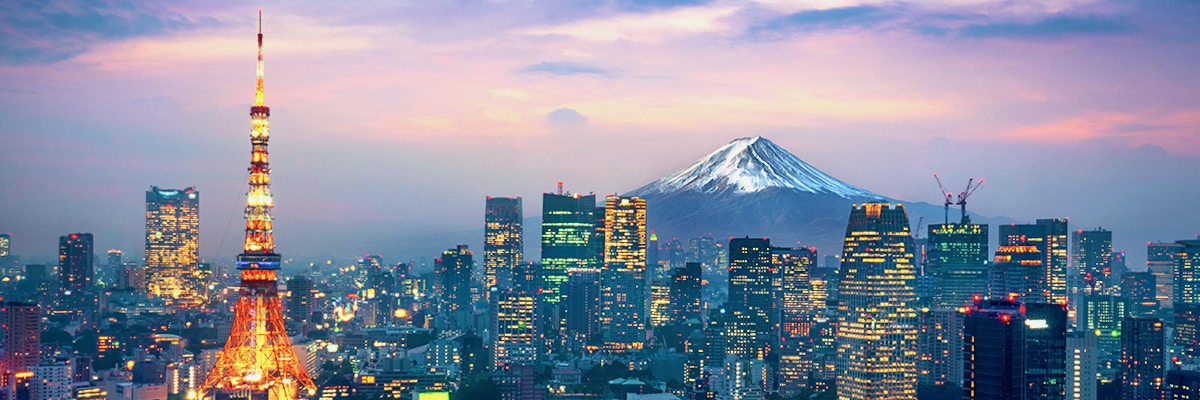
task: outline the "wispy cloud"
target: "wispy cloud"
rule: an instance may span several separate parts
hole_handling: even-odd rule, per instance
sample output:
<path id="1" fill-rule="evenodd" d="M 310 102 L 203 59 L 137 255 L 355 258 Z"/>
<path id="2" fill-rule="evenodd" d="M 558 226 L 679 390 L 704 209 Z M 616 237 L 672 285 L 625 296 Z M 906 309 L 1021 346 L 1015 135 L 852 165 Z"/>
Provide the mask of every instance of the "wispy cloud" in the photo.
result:
<path id="1" fill-rule="evenodd" d="M 608 76 L 612 72 L 606 69 L 573 62 L 542 62 L 521 68 L 519 71 L 523 73 L 540 74 L 546 74 L 563 76 L 578 75 L 597 75 Z"/>
<path id="2" fill-rule="evenodd" d="M 582 20 L 546 28 L 531 29 L 526 32 L 533 35 L 548 36 L 565 36 L 583 40 L 603 42 L 621 40 L 637 42 L 658 42 L 674 36 L 725 31 L 733 27 L 724 21 L 743 7 L 739 6 L 713 5 L 709 6 L 682 7 L 647 13 L 626 13 L 613 16 Z"/>
<path id="3" fill-rule="evenodd" d="M 1134 30 L 1134 26 L 1127 22 L 1112 18 L 1093 15 L 1083 16 L 1074 16 L 1060 15 L 1030 23 L 1008 22 L 1000 22 L 968 25 L 959 30 L 959 34 L 964 37 L 977 38 L 1050 38 L 1078 35 L 1111 34 L 1127 32 Z"/>
<path id="4" fill-rule="evenodd" d="M 97 43 L 136 37 L 151 36 L 216 24 L 215 19 L 193 19 L 165 9 L 151 7 L 142 2 L 109 1 L 48 1 L 44 2 L 5 2 L 0 5 L 0 63 L 12 65 L 39 64 L 53 63 L 71 58 L 84 52 Z"/>

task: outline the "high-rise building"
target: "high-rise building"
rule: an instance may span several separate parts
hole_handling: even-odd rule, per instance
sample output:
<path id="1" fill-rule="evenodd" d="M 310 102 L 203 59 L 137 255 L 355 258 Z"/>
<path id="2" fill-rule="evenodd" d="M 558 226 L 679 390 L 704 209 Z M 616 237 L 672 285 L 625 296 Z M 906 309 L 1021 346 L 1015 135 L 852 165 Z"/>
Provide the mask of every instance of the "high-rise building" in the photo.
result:
<path id="1" fill-rule="evenodd" d="M 763 238 L 735 238 L 730 240 L 728 300 L 726 304 L 726 353 L 746 360 L 761 359 L 765 358 L 776 341 L 772 339 L 778 319 L 778 315 L 774 310 L 774 270 L 772 260 L 772 251 L 769 239 Z"/>
<path id="2" fill-rule="evenodd" d="M 59 238 L 59 259 L 60 289 L 65 292 L 79 293 L 90 290 L 93 284 L 94 264 L 94 256 L 93 235 L 89 233 L 73 233 Z"/>
<path id="3" fill-rule="evenodd" d="M 1098 356 L 1102 364 L 1119 359 L 1120 353 L 1120 337 L 1123 319 L 1128 315 L 1126 307 L 1127 303 L 1124 299 L 1116 296 L 1104 294 L 1081 295 L 1076 304 L 1077 329 L 1081 331 L 1090 332 L 1097 336 L 1099 352 Z"/>
<path id="4" fill-rule="evenodd" d="M 640 197 L 606 196 L 605 215 L 604 265 L 601 275 L 601 294 L 600 313 L 601 329 L 606 348 L 616 352 L 643 349 L 646 333 L 645 322 L 648 310 L 645 263 L 646 229 L 646 201 Z"/>
<path id="5" fill-rule="evenodd" d="M 1166 373 L 1166 383 L 1165 381 L 1166 394 L 1165 399 L 1170 400 L 1195 400 L 1200 399 L 1200 371 L 1192 370 L 1171 370 Z"/>
<path id="6" fill-rule="evenodd" d="M 1174 312 L 1174 345 L 1182 348 L 1185 356 L 1192 358 L 1200 357 L 1200 240 L 1180 240 L 1176 242 L 1181 246 L 1175 262 L 1172 300 Z"/>
<path id="7" fill-rule="evenodd" d="M 651 326 L 655 328 L 662 328 L 669 324 L 671 315 L 670 302 L 670 282 L 665 279 L 656 279 L 651 282 L 649 295 L 650 305 L 649 317 Z"/>
<path id="8" fill-rule="evenodd" d="M 0 233 L 0 257 L 5 257 L 10 255 L 11 235 L 7 233 Z"/>
<path id="9" fill-rule="evenodd" d="M 929 234 L 925 268 L 925 274 L 933 277 L 934 288 L 933 301 L 933 308 L 955 308 L 970 304 L 974 295 L 986 295 L 988 287 L 988 225 L 974 224 L 965 221 L 959 224 L 933 224 L 928 227 Z"/>
<path id="10" fill-rule="evenodd" d="M 441 297 L 444 310 L 448 313 L 466 312 L 472 310 L 471 303 L 471 288 L 474 284 L 471 275 L 474 266 L 473 255 L 466 244 L 458 244 L 456 248 L 443 251 L 442 256 L 435 260 L 435 287 L 434 292 Z"/>
<path id="11" fill-rule="evenodd" d="M 498 370 L 510 365 L 532 365 L 536 364 L 541 353 L 536 314 L 537 307 L 535 293 L 525 290 L 509 289 L 492 295 L 496 296 L 496 332 L 492 346 L 494 365 Z"/>
<path id="12" fill-rule="evenodd" d="M 817 252 L 815 248 L 802 247 L 796 248 L 772 247 L 772 262 L 779 285 L 774 290 L 775 302 L 778 308 L 780 335 L 796 337 L 807 336 L 812 323 L 813 313 L 811 297 L 810 271 L 815 268 L 817 261 Z"/>
<path id="13" fill-rule="evenodd" d="M 1094 292 L 1109 287 L 1116 283 L 1112 278 L 1113 274 L 1112 267 L 1113 256 L 1112 243 L 1112 232 L 1100 228 L 1088 231 L 1078 230 L 1072 233 L 1072 264 L 1084 287 L 1079 289 Z"/>
<path id="14" fill-rule="evenodd" d="M 919 376 L 918 381 L 923 384 L 932 385 L 960 385 L 963 377 L 962 351 L 963 313 L 958 309 L 922 309 L 919 314 L 920 318 L 918 340 L 919 355 L 918 366 Z"/>
<path id="15" fill-rule="evenodd" d="M 194 301 L 200 298 L 200 287 L 203 283 L 196 278 L 198 266 L 199 218 L 200 200 L 198 191 L 192 187 L 181 189 L 161 189 L 153 185 L 146 193 L 145 256 L 148 290 L 151 295 L 161 297 L 170 302 L 178 300 Z"/>
<path id="16" fill-rule="evenodd" d="M 1066 391 L 1068 400 L 1097 400 L 1097 375 L 1098 371 L 1097 346 L 1097 338 L 1092 332 L 1082 331 L 1068 333 L 1066 350 L 1067 354 Z"/>
<path id="17" fill-rule="evenodd" d="M 913 261 L 912 238 L 904 206 L 881 203 L 868 203 L 852 206 L 845 238 L 838 288 L 838 327 L 836 335 L 837 367 L 836 387 L 840 399 L 912 399 L 916 395 L 918 350 L 917 346 L 918 322 L 917 312 L 913 305 L 917 301 L 914 283 L 916 276 Z"/>
<path id="18" fill-rule="evenodd" d="M 1157 313 L 1159 304 L 1156 298 L 1156 276 L 1151 272 L 1145 271 L 1143 272 L 1128 272 L 1122 275 L 1121 280 L 1121 296 L 1126 301 L 1129 315 L 1145 315 Z"/>
<path id="19" fill-rule="evenodd" d="M 1124 329 L 1121 335 L 1121 398 L 1129 400 L 1158 400 L 1163 398 L 1164 363 L 1165 333 L 1162 321 L 1155 317 L 1127 317 L 1123 323 Z"/>
<path id="20" fill-rule="evenodd" d="M 301 324 L 307 323 L 311 316 L 314 307 L 313 283 L 310 278 L 303 276 L 297 276 L 290 278 L 287 282 L 287 289 L 289 294 L 286 312 L 287 317 L 291 320 Z"/>
<path id="21" fill-rule="evenodd" d="M 523 259 L 523 214 L 522 199 L 518 197 L 509 198 L 508 197 L 486 197 L 485 209 L 484 282 L 485 292 L 490 293 L 490 289 L 495 286 L 502 291 L 513 287 L 512 271 Z"/>
<path id="22" fill-rule="evenodd" d="M 1156 276 L 1156 292 L 1155 297 L 1161 308 L 1169 309 L 1173 307 L 1172 301 L 1174 280 L 1174 271 L 1176 259 L 1184 246 L 1177 243 L 1148 242 L 1147 247 L 1147 270 Z"/>
<path id="23" fill-rule="evenodd" d="M 603 222 L 603 214 L 596 216 L 597 211 L 595 195 L 562 194 L 543 193 L 541 257 L 543 281 L 550 283 L 565 281 L 568 273 L 576 271 L 599 271 L 602 254 L 595 251 L 596 245 L 603 245 L 603 235 L 599 237 L 601 243 L 594 243 L 597 231 L 597 222 Z"/>
<path id="24" fill-rule="evenodd" d="M 111 268 L 120 268 L 123 264 L 123 254 L 122 250 L 116 249 L 111 249 L 107 251 L 107 265 Z"/>
<path id="25" fill-rule="evenodd" d="M 1067 219 L 1038 219 L 1035 224 L 1022 225 L 1012 224 L 999 226 L 999 238 L 1000 246 L 1011 245 L 1032 245 L 1037 247 L 1039 252 L 1042 256 L 1042 271 L 1034 276 L 1033 280 L 1040 283 L 1045 298 L 1052 303 L 1060 303 L 1066 301 L 1068 290 L 1067 283 L 1068 249 L 1067 237 L 1069 229 Z"/>
<path id="26" fill-rule="evenodd" d="M 1003 300 L 982 300 L 971 306 L 964 318 L 963 340 L 964 384 L 964 399 L 993 400 L 1017 400 L 1025 398 L 1025 347 L 1026 321 L 1021 309 L 1022 303 Z"/>
<path id="27" fill-rule="evenodd" d="M 599 322 L 600 273 L 596 271 L 581 270 L 569 273 L 567 282 L 564 286 L 564 329 L 567 340 L 572 348 L 578 348 L 584 345 L 592 338 L 600 333 Z"/>
<path id="28" fill-rule="evenodd" d="M 687 325 L 689 320 L 695 320 L 698 324 L 702 318 L 701 289 L 702 291 L 701 266 L 700 262 L 689 262 L 680 268 L 674 269 L 670 290 L 672 323 L 678 334 L 688 334 L 680 331 L 683 327 Z"/>
<path id="29" fill-rule="evenodd" d="M 1015 293 L 1017 299 L 1026 302 L 1043 302 L 1047 301 L 1043 276 L 1044 270 L 1043 263 L 1045 259 L 1037 246 L 1028 242 L 1010 241 L 1010 244 L 1002 245 L 997 248 L 993 262 L 988 266 L 989 272 L 988 297 L 994 299 L 1004 299 Z"/>
<path id="30" fill-rule="evenodd" d="M 1066 399 L 1066 383 L 1067 377 L 1066 360 L 1068 356 L 1066 352 L 1068 323 L 1066 304 L 1024 303 L 1025 323 L 1025 399 L 1036 399 L 1061 400 Z"/>
<path id="31" fill-rule="evenodd" d="M 5 302 L 0 304 L 0 317 L 3 324 L 3 346 L 5 350 L 0 356 L 0 381 L 6 378 L 8 372 L 17 372 L 30 371 L 32 367 L 38 365 L 40 354 L 41 320 L 41 308 L 35 303 Z"/>

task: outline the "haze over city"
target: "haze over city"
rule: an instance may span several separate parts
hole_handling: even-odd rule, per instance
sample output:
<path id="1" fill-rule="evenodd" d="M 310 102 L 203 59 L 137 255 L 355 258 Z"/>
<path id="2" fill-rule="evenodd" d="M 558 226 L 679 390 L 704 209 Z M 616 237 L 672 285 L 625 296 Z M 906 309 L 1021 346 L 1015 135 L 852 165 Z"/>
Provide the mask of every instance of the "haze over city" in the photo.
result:
<path id="1" fill-rule="evenodd" d="M 541 195 L 561 180 L 573 192 L 624 193 L 677 170 L 737 137 L 763 135 L 841 181 L 894 198 L 939 204 L 935 172 L 956 192 L 970 176 L 987 180 L 968 206 L 975 213 L 1029 223 L 1038 218 L 1070 217 L 1072 229 L 1102 227 L 1114 231 L 1114 248 L 1127 251 L 1131 268 L 1144 266 L 1144 242 L 1191 238 L 1198 232 L 1200 183 L 1200 5 L 1182 1 L 920 2 L 610 1 L 578 3 L 507 2 L 353 5 L 322 3 L 266 4 L 266 102 L 271 108 L 276 230 L 279 252 L 300 260 L 382 253 L 389 262 L 433 256 L 456 241 L 479 248 L 485 196 L 522 196 L 528 217 L 538 216 Z M 69 232 L 93 232 L 97 249 L 119 248 L 134 256 L 143 250 L 146 188 L 196 186 L 202 194 L 200 255 L 209 261 L 228 261 L 239 251 L 245 202 L 247 110 L 253 98 L 254 17 L 259 6 L 233 2 L 142 5 L 119 2 L 49 2 L 0 5 L 0 230 L 13 234 L 13 251 L 31 261 L 54 259 L 58 237 Z"/>

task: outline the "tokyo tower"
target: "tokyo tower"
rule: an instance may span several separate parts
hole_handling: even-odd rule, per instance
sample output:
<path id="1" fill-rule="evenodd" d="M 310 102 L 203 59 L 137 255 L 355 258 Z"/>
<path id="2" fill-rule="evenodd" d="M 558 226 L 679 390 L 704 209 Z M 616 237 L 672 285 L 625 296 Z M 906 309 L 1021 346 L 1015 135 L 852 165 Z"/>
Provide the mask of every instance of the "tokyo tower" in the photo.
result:
<path id="1" fill-rule="evenodd" d="M 270 172 L 267 149 L 269 138 L 268 126 L 269 108 L 264 104 L 263 75 L 263 35 L 260 9 L 259 21 L 257 71 L 255 101 L 250 111 L 252 125 L 250 136 L 252 147 L 245 218 L 246 224 L 244 250 L 237 258 L 237 267 L 241 275 L 240 295 L 234 309 L 235 318 L 225 345 L 212 369 L 199 389 L 197 399 L 261 399 L 274 400 L 293 399 L 313 394 L 317 388 L 298 358 L 291 341 L 285 332 L 282 314 L 282 304 L 278 294 L 277 273 L 280 267 L 281 256 L 275 252 L 272 227 L 273 200 L 269 186 Z"/>

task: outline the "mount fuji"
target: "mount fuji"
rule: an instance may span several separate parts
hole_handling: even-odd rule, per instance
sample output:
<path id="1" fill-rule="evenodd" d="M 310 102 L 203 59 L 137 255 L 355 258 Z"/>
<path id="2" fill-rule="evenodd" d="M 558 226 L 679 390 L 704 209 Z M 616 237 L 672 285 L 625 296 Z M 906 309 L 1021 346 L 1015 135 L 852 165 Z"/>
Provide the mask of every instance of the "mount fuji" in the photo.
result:
<path id="1" fill-rule="evenodd" d="M 912 203 L 898 200 L 857 187 L 825 173 L 764 137 L 748 137 L 734 140 L 684 168 L 625 194 L 647 199 L 648 227 L 657 231 L 659 238 L 678 238 L 685 241 L 690 238 L 711 235 L 719 240 L 728 237 L 769 237 L 775 245 L 791 246 L 799 242 L 806 246 L 816 246 L 822 255 L 840 254 L 851 204 L 874 201 L 897 202 L 905 205 L 911 224 L 916 225 L 920 216 L 925 216 L 930 224 L 944 213 L 942 206 L 925 203 Z"/>

